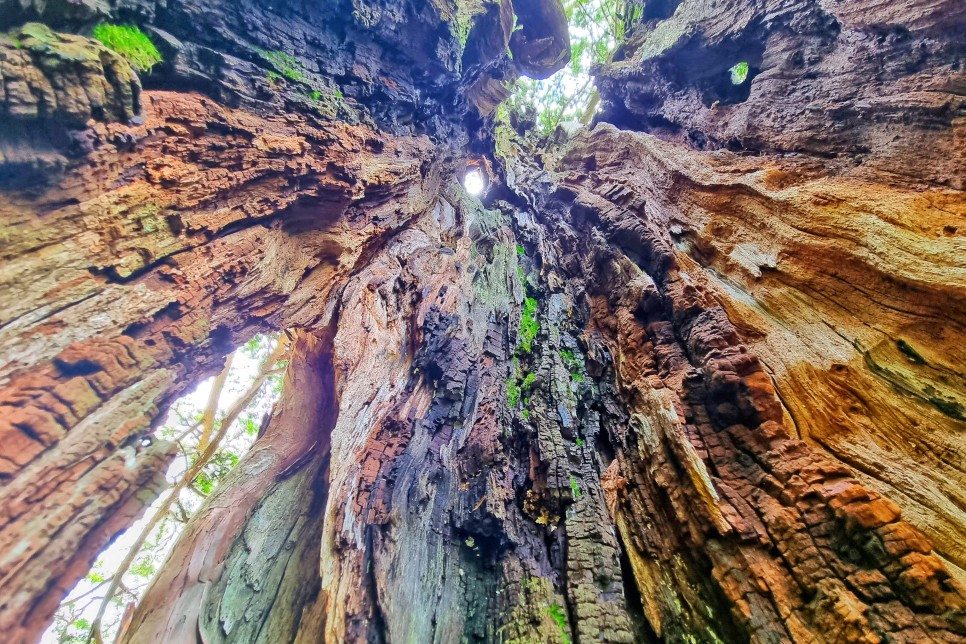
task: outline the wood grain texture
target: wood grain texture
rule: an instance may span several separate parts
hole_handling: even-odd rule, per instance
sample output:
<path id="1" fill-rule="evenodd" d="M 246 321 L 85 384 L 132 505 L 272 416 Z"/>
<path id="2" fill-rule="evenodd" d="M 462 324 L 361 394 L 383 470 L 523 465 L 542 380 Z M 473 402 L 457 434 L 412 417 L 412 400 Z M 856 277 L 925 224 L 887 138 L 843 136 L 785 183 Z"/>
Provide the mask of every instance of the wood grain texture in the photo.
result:
<path id="1" fill-rule="evenodd" d="M 2 77 L 31 79 L 35 108 L 0 112 L 0 628 L 11 641 L 35 642 L 63 597 L 104 547 L 160 493 L 174 446 L 145 440 L 174 399 L 222 367 L 225 354 L 257 332 L 291 328 L 297 339 L 282 398 L 251 451 L 191 521 L 123 633 L 124 642 L 343 642 L 960 641 L 966 636 L 964 474 L 964 253 L 962 13 L 956 3 L 802 0 L 653 3 L 614 62 L 597 69 L 603 109 L 596 125 L 538 151 L 519 141 L 493 155 L 492 109 L 524 62 L 552 72 L 564 47 L 558 20 L 526 33 L 527 61 L 506 55 L 513 17 L 559 17 L 559 2 L 344 2 L 327 4 L 128 2 L 165 57 L 154 74 L 109 97 L 118 109 L 102 111 L 66 86 L 48 59 L 0 39 Z M 99 1 L 65 5 L 0 1 L 0 24 L 15 31 L 33 19 L 51 25 L 50 42 L 92 55 L 67 70 L 99 88 L 119 62 L 85 37 L 84 26 L 115 11 Z M 468 196 L 457 182 L 472 151 L 496 169 L 484 204 Z M 731 87 L 728 68 L 744 59 L 751 67 L 747 87 Z M 279 74 L 275 51 L 293 57 L 291 75 Z"/>

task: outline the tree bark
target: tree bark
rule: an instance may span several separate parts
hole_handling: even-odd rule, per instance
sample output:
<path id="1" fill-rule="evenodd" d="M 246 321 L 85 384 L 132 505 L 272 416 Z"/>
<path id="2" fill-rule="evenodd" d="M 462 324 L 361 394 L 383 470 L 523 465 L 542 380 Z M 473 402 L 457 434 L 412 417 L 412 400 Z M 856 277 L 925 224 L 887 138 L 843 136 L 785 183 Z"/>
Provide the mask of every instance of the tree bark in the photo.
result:
<path id="1" fill-rule="evenodd" d="M 458 2 L 215 3 L 205 0 L 127 3 L 123 12 L 87 3 L 62 7 L 0 0 L 0 24 L 19 39 L 0 38 L 6 100 L 0 118 L 0 486 L 0 627 L 12 641 L 36 641 L 61 600 L 102 550 L 160 494 L 173 445 L 145 440 L 178 395 L 223 367 L 225 355 L 256 332 L 298 329 L 281 402 L 251 451 L 193 517 L 122 634 L 122 642 L 340 642 L 957 641 L 966 636 L 961 542 L 966 539 L 962 336 L 966 323 L 963 168 L 963 11 L 957 2 L 754 3 L 682 0 L 672 12 L 647 7 L 614 61 L 596 70 L 602 107 L 595 127 L 538 150 L 513 137 L 497 147 L 489 112 L 518 68 L 508 53 L 513 16 L 560 16 L 557 1 Z M 82 30 L 104 16 L 143 25 L 166 59 L 142 80 Z M 525 27 L 517 40 L 543 75 L 568 48 L 557 23 Z M 482 203 L 457 184 L 471 155 L 497 167 Z M 732 85 L 728 69 L 740 61 L 750 65 L 747 83 Z"/>

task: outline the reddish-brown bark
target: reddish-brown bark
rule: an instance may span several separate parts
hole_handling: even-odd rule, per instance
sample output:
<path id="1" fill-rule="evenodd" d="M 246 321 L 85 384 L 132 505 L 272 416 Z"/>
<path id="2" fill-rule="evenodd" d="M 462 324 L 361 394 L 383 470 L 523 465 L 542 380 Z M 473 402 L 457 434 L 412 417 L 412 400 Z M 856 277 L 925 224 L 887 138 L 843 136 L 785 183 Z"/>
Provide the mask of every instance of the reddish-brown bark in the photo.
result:
<path id="1" fill-rule="evenodd" d="M 539 154 L 503 144 L 485 207 L 456 184 L 467 155 L 493 152 L 489 114 L 506 90 L 501 79 L 551 71 L 567 50 L 555 0 L 459 6 L 406 1 L 279 7 L 181 1 L 132 3 L 167 58 L 141 89 L 123 62 L 82 35 L 45 37 L 23 48 L 4 38 L 0 68 L 7 90 L 0 130 L 0 410 L 0 627 L 11 641 L 34 641 L 95 556 L 159 494 L 172 445 L 143 440 L 175 397 L 222 367 L 224 355 L 255 332 L 292 327 L 298 336 L 281 403 L 251 451 L 193 519 L 124 631 L 124 642 L 435 641 L 960 641 L 966 635 L 963 588 L 963 368 L 965 199 L 961 190 L 964 50 L 956 35 L 964 14 L 953 0 L 887 7 L 875 0 L 830 7 L 828 2 L 651 3 L 616 62 L 599 69 L 603 122 Z M 15 27 L 38 17 L 74 33 L 103 11 L 94 4 L 49 8 L 0 0 L 1 25 Z M 296 57 L 301 79 L 271 77 L 274 50 Z M 747 86 L 730 88 L 726 69 L 743 59 L 752 69 Z M 113 93 L 71 93 L 58 70 Z"/>

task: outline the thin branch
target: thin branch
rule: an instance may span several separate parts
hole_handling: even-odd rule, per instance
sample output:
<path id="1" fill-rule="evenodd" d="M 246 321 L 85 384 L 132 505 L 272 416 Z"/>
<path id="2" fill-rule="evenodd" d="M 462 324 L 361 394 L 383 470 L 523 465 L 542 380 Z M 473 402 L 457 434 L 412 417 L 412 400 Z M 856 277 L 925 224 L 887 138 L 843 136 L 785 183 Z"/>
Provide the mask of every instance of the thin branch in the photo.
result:
<path id="1" fill-rule="evenodd" d="M 174 442 L 180 443 L 191 434 L 197 430 L 201 425 L 201 418 L 183 432 L 174 438 Z M 182 446 L 182 451 L 186 451 L 183 448 Z"/>
<path id="2" fill-rule="evenodd" d="M 111 581 L 111 577 L 98 583 L 90 589 L 82 594 L 74 598 L 64 602 L 61 606 L 61 608 L 71 606 L 77 602 L 89 596 L 97 591 L 103 586 Z"/>
<path id="3" fill-rule="evenodd" d="M 197 451 L 204 451 L 207 447 L 213 432 L 218 408 L 218 403 L 227 381 L 234 357 L 234 352 L 226 358 L 223 370 L 215 377 L 209 395 L 206 407 L 201 420 L 202 428 L 202 432 L 198 442 Z"/>
<path id="4" fill-rule="evenodd" d="M 590 15 L 581 0 L 575 0 L 574 7 L 582 13 L 587 24 L 586 30 L 589 35 L 589 39 L 593 50 L 596 50 L 598 40 L 592 27 L 597 25 L 597 21 Z"/>
<path id="5" fill-rule="evenodd" d="M 580 120 L 581 124 L 585 126 L 589 125 L 595 115 L 600 102 L 600 94 L 595 88 L 592 93 L 590 101 L 588 103 L 583 115 Z"/>
<path id="6" fill-rule="evenodd" d="M 276 346 L 263 363 L 253 383 L 230 411 L 206 448 L 199 456 L 195 462 L 182 476 L 174 486 L 169 494 L 141 532 L 115 573 L 112 582 L 93 622 L 87 643 L 104 644 L 101 626 L 106 609 L 119 588 L 123 586 L 122 578 L 127 572 L 149 536 L 168 513 L 173 503 L 179 498 L 181 491 L 190 485 L 216 452 L 219 444 L 237 418 L 252 402 L 268 375 L 273 373 L 276 363 L 284 357 L 289 345 L 288 336 L 280 335 Z"/>
<path id="7" fill-rule="evenodd" d="M 575 92 L 573 93 L 559 110 L 550 130 L 553 131 L 563 118 L 567 109 L 573 104 L 575 100 L 584 93 L 593 81 L 593 77 L 588 77 L 587 81 Z"/>

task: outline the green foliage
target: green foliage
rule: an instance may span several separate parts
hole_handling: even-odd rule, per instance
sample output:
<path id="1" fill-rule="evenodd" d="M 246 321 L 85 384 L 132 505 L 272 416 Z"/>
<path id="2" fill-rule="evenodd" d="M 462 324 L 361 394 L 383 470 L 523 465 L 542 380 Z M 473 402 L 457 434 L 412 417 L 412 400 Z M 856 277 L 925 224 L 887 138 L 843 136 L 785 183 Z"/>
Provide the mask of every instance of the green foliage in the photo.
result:
<path id="1" fill-rule="evenodd" d="M 267 377 L 266 380 L 269 390 L 274 398 L 277 398 L 281 393 L 284 381 L 283 374 L 274 374 Z"/>
<path id="2" fill-rule="evenodd" d="M 497 108 L 494 114 L 494 128 L 493 132 L 494 154 L 506 163 L 508 163 L 513 151 L 514 142 L 518 135 L 511 124 L 509 111 L 506 103 L 501 103 Z"/>
<path id="3" fill-rule="evenodd" d="M 582 447 L 585 443 L 585 442 L 582 438 L 578 437 L 576 440 L 576 444 L 578 447 Z"/>
<path id="4" fill-rule="evenodd" d="M 91 628 L 91 624 L 87 619 L 79 618 L 74 621 L 64 625 L 62 630 L 58 628 L 58 644 L 85 644 L 88 640 L 88 635 Z"/>
<path id="5" fill-rule="evenodd" d="M 267 336 L 261 334 L 257 334 L 242 346 L 242 350 L 247 357 L 254 359 L 256 359 L 266 355 L 269 349 L 267 345 Z"/>
<path id="6" fill-rule="evenodd" d="M 514 375 L 507 380 L 507 399 L 511 409 L 516 407 L 520 397 L 521 390 L 517 382 L 516 376 Z"/>
<path id="7" fill-rule="evenodd" d="M 242 424 L 244 428 L 247 435 L 252 436 L 256 436 L 260 428 L 258 424 L 256 423 L 254 418 L 250 416 L 246 416 L 246 417 L 242 419 Z"/>
<path id="8" fill-rule="evenodd" d="M 526 273 L 522 265 L 518 262 L 516 268 L 519 280 L 526 289 Z M 526 253 L 525 249 L 521 244 L 517 244 L 516 249 L 517 257 L 522 258 L 526 257 Z"/>
<path id="9" fill-rule="evenodd" d="M 579 499 L 582 493 L 580 488 L 575 478 L 572 474 L 570 477 L 570 482 L 572 493 L 574 500 Z"/>
<path id="10" fill-rule="evenodd" d="M 261 386 L 244 409 L 236 408 L 240 401 L 236 396 L 249 390 L 266 367 L 265 362 L 274 352 L 277 340 L 275 336 L 257 335 L 236 352 L 215 412 L 217 430 L 221 429 L 229 413 L 238 418 L 218 441 L 214 456 L 166 510 L 150 534 L 145 536 L 119 586 L 113 591 L 102 625 L 105 641 L 113 641 L 126 605 L 139 599 L 187 522 L 204 501 L 203 497 L 213 492 L 240 460 L 240 456 L 250 448 L 260 428 L 258 419 L 272 408 L 275 387 L 281 385 L 281 375 L 272 375 L 278 382 Z M 116 541 L 98 560 L 92 570 L 77 586 L 58 608 L 50 634 L 58 642 L 86 642 L 90 625 L 81 621 L 92 601 L 99 601 L 113 580 L 112 575 L 118 561 L 130 554 L 131 542 Z M 201 429 L 200 424 L 207 396 L 194 392 L 173 404 L 164 426 L 157 431 L 156 436 L 176 441 L 181 451 L 177 461 L 181 469 L 179 477 L 191 467 L 204 451 L 199 444 Z M 273 367 L 282 369 L 287 361 L 279 359 Z"/>
<path id="11" fill-rule="evenodd" d="M 520 398 L 521 392 L 518 381 L 521 375 L 519 358 L 513 357 L 511 373 L 507 381 L 507 399 L 511 409 L 515 409 Z"/>
<path id="12" fill-rule="evenodd" d="M 522 114 L 532 108 L 540 130 L 548 135 L 560 122 L 580 120 L 587 123 L 593 116 L 598 100 L 589 73 L 593 65 L 608 62 L 627 36 L 628 29 L 640 19 L 643 3 L 635 0 L 564 0 L 563 4 L 570 28 L 571 46 L 571 63 L 548 80 L 518 79 L 509 102 L 510 109 Z"/>
<path id="13" fill-rule="evenodd" d="M 516 351 L 519 355 L 528 354 L 532 351 L 532 343 L 539 330 L 539 323 L 536 319 L 538 305 L 536 299 L 527 296 L 524 302 Z M 507 382 L 507 398 L 511 409 L 516 408 L 522 392 L 530 388 L 535 380 L 536 375 L 532 372 L 524 377 L 520 367 L 519 357 L 514 357 L 512 373 Z M 529 419 L 529 412 L 524 410 L 524 419 Z M 528 399 L 524 399 L 525 407 L 528 403 Z"/>
<path id="14" fill-rule="evenodd" d="M 731 77 L 731 82 L 735 85 L 739 85 L 745 82 L 749 73 L 749 66 L 748 62 L 742 61 L 733 66 L 728 70 Z"/>
<path id="15" fill-rule="evenodd" d="M 297 59 L 292 56 L 281 51 L 269 51 L 258 48 L 255 50 L 276 69 L 278 73 L 269 72 L 268 76 L 270 81 L 279 79 L 279 74 L 290 80 L 303 83 L 306 79 L 303 69 Z"/>
<path id="16" fill-rule="evenodd" d="M 547 609 L 547 614 L 555 623 L 559 629 L 561 636 L 566 644 L 570 643 L 568 632 L 568 623 L 565 610 L 560 606 L 556 604 L 551 604 Z"/>
<path id="17" fill-rule="evenodd" d="M 226 476 L 237 464 L 239 460 L 239 456 L 233 452 L 226 450 L 218 450 L 212 457 L 195 479 L 194 484 L 197 489 L 205 495 L 210 494 L 216 486 L 218 482 Z"/>
<path id="18" fill-rule="evenodd" d="M 516 408 L 523 392 L 532 387 L 536 377 L 535 373 L 529 373 L 524 378 L 520 364 L 519 358 L 514 357 L 513 362 L 513 366 L 510 377 L 507 380 L 507 399 L 511 409 Z M 528 419 L 529 415 L 528 411 L 524 410 L 523 415 L 524 419 Z M 529 403 L 529 398 L 523 398 L 525 408 Z"/>
<path id="19" fill-rule="evenodd" d="M 518 339 L 517 352 L 530 353 L 532 350 L 532 343 L 538 333 L 540 328 L 539 323 L 536 318 L 538 304 L 535 298 L 527 297 L 524 302 Z"/>
<path id="20" fill-rule="evenodd" d="M 561 349 L 560 354 L 561 358 L 565 366 L 570 373 L 572 380 L 576 382 L 583 382 L 584 378 L 582 372 L 583 365 L 581 360 L 569 349 Z"/>
<path id="21" fill-rule="evenodd" d="M 522 381 L 521 389 L 526 390 L 530 388 L 535 380 L 536 374 L 530 372 Z"/>
<path id="22" fill-rule="evenodd" d="M 136 26 L 128 25 L 117 25 L 102 23 L 94 28 L 93 37 L 107 47 L 122 56 L 136 71 L 147 72 L 156 64 L 162 62 L 162 56 L 148 36 Z"/>
<path id="23" fill-rule="evenodd" d="M 156 573 L 156 567 L 149 558 L 145 557 L 137 560 L 130 568 L 129 573 L 137 577 L 145 579 L 149 579 Z"/>

